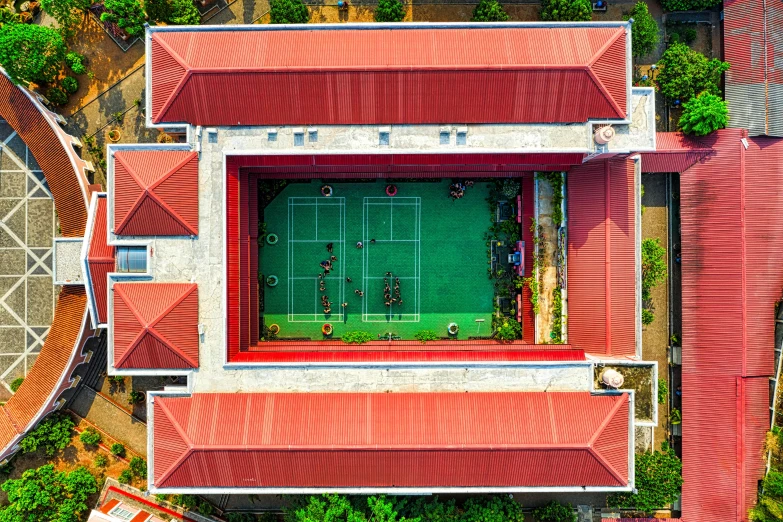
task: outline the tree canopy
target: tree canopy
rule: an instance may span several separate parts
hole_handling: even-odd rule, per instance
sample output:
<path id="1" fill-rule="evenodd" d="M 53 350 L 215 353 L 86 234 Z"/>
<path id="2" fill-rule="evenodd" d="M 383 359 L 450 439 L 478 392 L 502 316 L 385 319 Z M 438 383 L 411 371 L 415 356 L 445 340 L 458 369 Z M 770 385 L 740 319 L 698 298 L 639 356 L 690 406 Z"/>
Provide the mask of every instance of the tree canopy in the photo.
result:
<path id="1" fill-rule="evenodd" d="M 56 451 L 64 449 L 70 441 L 74 424 L 70 417 L 60 414 L 52 414 L 42 421 L 20 441 L 20 446 L 23 451 L 28 453 L 37 451 L 42 448 L 48 456 L 54 455 Z"/>
<path id="2" fill-rule="evenodd" d="M 684 133 L 699 136 L 703 136 L 711 133 L 718 129 L 725 128 L 728 122 L 728 110 L 726 102 L 718 96 L 704 92 L 696 97 L 691 99 L 683 105 L 683 112 L 679 121 L 679 126 Z"/>
<path id="3" fill-rule="evenodd" d="M 545 21 L 590 21 L 592 17 L 592 4 L 590 0 L 542 0 L 541 18 Z"/>
<path id="4" fill-rule="evenodd" d="M 65 36 L 69 36 L 73 34 L 73 29 L 83 17 L 85 13 L 92 3 L 90 0 L 41 0 L 41 8 L 55 19 L 59 24 L 61 30 Z"/>
<path id="5" fill-rule="evenodd" d="M 402 4 L 401 0 L 379 0 L 378 5 L 374 14 L 375 21 L 380 22 L 400 22 L 404 19 L 405 13 L 404 5 Z"/>
<path id="6" fill-rule="evenodd" d="M 631 27 L 632 33 L 632 52 L 635 57 L 640 57 L 650 54 L 655 48 L 659 41 L 659 31 L 657 23 L 649 12 L 647 3 L 643 1 L 639 1 L 634 6 L 630 13 L 626 18 L 626 20 L 633 18 L 634 21 Z"/>
<path id="7" fill-rule="evenodd" d="M 8 74 L 13 82 L 17 83 L 42 82 L 53 82 L 62 67 L 67 51 L 65 43 L 61 35 L 52 28 L 36 25 L 10 23 L 4 24 L 0 30 L 0 63 Z"/>
<path id="8" fill-rule="evenodd" d="M 270 0 L 270 23 L 275 24 L 281 24 L 308 23 L 310 14 L 307 6 L 300 0 Z"/>
<path id="9" fill-rule="evenodd" d="M 171 0 L 171 15 L 167 20 L 170 25 L 199 25 L 201 18 L 198 10 L 192 0 Z"/>
<path id="10" fill-rule="evenodd" d="M 35 469 L 27 469 L 19 479 L 7 480 L 1 487 L 8 497 L 8 505 L 0 508 L 0 522 L 79 522 L 81 514 L 88 510 L 86 499 L 98 490 L 96 480 L 83 466 L 69 472 L 56 472 L 53 465 L 49 464 Z"/>
<path id="11" fill-rule="evenodd" d="M 704 91 L 716 95 L 720 94 L 719 84 L 723 73 L 730 68 L 729 63 L 714 59 L 708 60 L 704 55 L 693 50 L 683 43 L 675 43 L 667 48 L 659 63 L 661 70 L 657 79 L 660 90 L 663 94 L 673 99 L 678 99 L 684 102 Z"/>
<path id="12" fill-rule="evenodd" d="M 648 512 L 666 507 L 677 500 L 683 483 L 682 474 L 682 463 L 668 444 L 664 444 L 662 451 L 649 452 L 635 455 L 635 473 L 637 494 L 630 493 L 622 493 L 612 494 L 607 497 L 607 504 L 614 507 L 637 509 L 641 511 Z"/>
<path id="13" fill-rule="evenodd" d="M 479 22 L 492 22 L 505 21 L 509 20 L 509 16 L 505 11 L 500 3 L 496 0 L 480 0 L 473 12 L 472 21 Z"/>
<path id="14" fill-rule="evenodd" d="M 104 0 L 104 7 L 108 10 L 101 14 L 101 21 L 114 23 L 121 28 L 131 36 L 140 36 L 144 31 L 145 15 L 141 4 L 136 0 Z"/>

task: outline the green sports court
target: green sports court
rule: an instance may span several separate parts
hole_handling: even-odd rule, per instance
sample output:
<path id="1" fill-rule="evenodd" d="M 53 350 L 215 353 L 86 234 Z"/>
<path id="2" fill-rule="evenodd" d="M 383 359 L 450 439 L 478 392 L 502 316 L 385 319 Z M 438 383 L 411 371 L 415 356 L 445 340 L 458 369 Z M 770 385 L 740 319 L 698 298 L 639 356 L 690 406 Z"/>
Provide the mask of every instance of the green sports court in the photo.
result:
<path id="1" fill-rule="evenodd" d="M 262 210 L 267 234 L 276 236 L 277 242 L 263 241 L 259 247 L 259 270 L 262 283 L 274 274 L 278 284 L 262 286 L 261 319 L 265 327 L 275 324 L 279 327 L 278 339 L 323 339 L 322 326 L 326 323 L 333 325 L 333 339 L 348 331 L 362 330 L 371 334 L 412 339 L 418 331 L 431 330 L 445 338 L 449 324 L 456 323 L 459 328 L 458 339 L 490 336 L 494 289 L 488 274 L 488 257 L 484 234 L 491 222 L 486 183 L 478 183 L 466 189 L 461 199 L 453 200 L 449 197 L 450 180 L 394 183 L 398 191 L 392 198 L 385 193 L 389 181 L 360 182 L 328 182 L 333 194 L 325 198 L 321 190 L 325 183 L 318 180 L 289 184 Z M 331 269 L 325 276 L 321 263 L 332 258 Z M 324 312 L 323 295 L 332 303 L 328 314 Z"/>

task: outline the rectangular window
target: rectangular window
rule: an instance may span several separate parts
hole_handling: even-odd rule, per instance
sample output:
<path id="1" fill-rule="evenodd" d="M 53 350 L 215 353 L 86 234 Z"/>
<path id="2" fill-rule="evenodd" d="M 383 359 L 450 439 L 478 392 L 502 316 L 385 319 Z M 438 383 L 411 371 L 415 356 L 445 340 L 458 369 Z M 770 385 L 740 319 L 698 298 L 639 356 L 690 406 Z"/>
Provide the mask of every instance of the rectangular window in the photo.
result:
<path id="1" fill-rule="evenodd" d="M 121 246 L 116 248 L 116 258 L 117 272 L 134 273 L 143 273 L 147 271 L 147 248 L 144 246 Z"/>
<path id="2" fill-rule="evenodd" d="M 118 506 L 110 511 L 110 515 L 123 520 L 130 520 L 134 517 L 136 513 L 130 511 L 120 506 Z"/>
<path id="3" fill-rule="evenodd" d="M 450 143 L 450 135 L 451 135 L 450 131 L 445 131 L 441 130 L 440 133 L 440 144 L 443 145 L 449 145 Z"/>

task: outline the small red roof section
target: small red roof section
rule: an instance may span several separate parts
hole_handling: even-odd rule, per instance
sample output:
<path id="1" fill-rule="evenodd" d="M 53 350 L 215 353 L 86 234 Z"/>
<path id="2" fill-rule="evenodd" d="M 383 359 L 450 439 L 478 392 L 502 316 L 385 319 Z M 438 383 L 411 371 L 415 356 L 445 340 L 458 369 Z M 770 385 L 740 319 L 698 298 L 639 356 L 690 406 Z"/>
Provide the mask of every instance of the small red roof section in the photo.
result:
<path id="1" fill-rule="evenodd" d="M 656 137 L 656 152 L 641 153 L 641 167 L 643 173 L 663 173 L 682 172 L 698 162 L 704 161 L 713 153 L 713 149 L 708 145 L 694 137 L 685 135 L 679 132 L 657 132 Z"/>
<path id="2" fill-rule="evenodd" d="M 119 368 L 198 368 L 198 296 L 196 284 L 164 283 L 116 283 L 113 287 L 114 303 L 113 322 L 114 352 L 114 367 Z"/>
<path id="3" fill-rule="evenodd" d="M 94 216 L 92 216 L 92 226 L 89 241 L 88 257 L 89 283 L 92 289 L 92 298 L 94 302 L 94 312 L 97 312 L 97 317 L 93 318 L 96 324 L 105 324 L 107 319 L 107 274 L 115 270 L 115 248 L 107 244 L 107 202 L 105 194 L 97 197 Z"/>
<path id="4" fill-rule="evenodd" d="M 630 81 L 627 72 L 629 53 L 627 23 L 565 26 L 520 25 L 493 26 L 460 24 L 432 26 L 348 28 L 316 25 L 301 29 L 258 26 L 224 30 L 201 28 L 153 29 L 149 51 L 151 64 L 151 115 L 153 123 L 180 122 L 201 125 L 413 124 L 470 123 L 570 123 L 598 119 L 626 119 Z"/>
<path id="5" fill-rule="evenodd" d="M 157 236 L 175 236 L 198 235 L 198 157 L 197 152 L 168 150 L 136 150 L 132 151 L 119 151 L 114 154 L 114 232 L 118 235 Z"/>
<path id="6" fill-rule="evenodd" d="M 383 487 L 604 486 L 628 486 L 629 406 L 628 395 L 591 395 L 587 392 L 509 393 L 388 393 L 196 394 L 190 397 L 154 397 L 153 480 L 157 488 L 194 487 L 293 488 Z"/>

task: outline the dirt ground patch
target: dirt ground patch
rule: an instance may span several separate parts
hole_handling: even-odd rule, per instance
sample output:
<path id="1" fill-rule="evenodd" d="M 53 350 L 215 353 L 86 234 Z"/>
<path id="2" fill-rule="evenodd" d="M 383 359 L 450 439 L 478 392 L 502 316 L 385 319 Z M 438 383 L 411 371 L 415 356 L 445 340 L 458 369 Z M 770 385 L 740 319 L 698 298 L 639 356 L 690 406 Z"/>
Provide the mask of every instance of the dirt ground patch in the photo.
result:
<path id="1" fill-rule="evenodd" d="M 616 366 L 608 365 L 602 366 L 596 365 L 594 368 L 594 385 L 596 389 L 605 389 L 606 387 L 600 382 L 600 378 L 603 371 L 607 369 L 613 369 L 620 373 L 624 378 L 624 383 L 620 389 L 627 390 L 631 389 L 635 391 L 635 416 L 636 420 L 652 421 L 653 415 L 653 401 L 658 399 L 653 397 L 653 370 L 652 366 Z"/>

